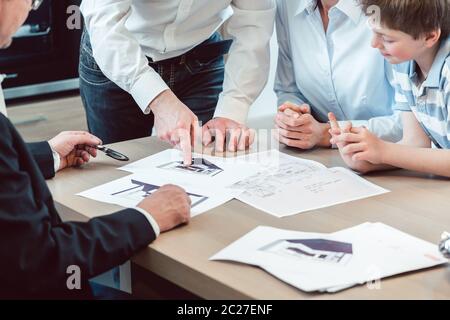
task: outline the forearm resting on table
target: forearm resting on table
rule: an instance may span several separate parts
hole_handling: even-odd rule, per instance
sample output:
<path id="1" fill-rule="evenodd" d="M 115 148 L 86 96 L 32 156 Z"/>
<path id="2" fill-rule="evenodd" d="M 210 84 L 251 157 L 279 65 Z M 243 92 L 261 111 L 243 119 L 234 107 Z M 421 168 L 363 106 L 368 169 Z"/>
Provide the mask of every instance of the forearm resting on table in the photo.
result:
<path id="1" fill-rule="evenodd" d="M 396 144 L 392 143 L 387 143 L 385 155 L 383 161 L 385 164 L 404 169 L 443 176 L 450 177 L 450 150 L 434 149 L 407 145 L 400 143 Z"/>

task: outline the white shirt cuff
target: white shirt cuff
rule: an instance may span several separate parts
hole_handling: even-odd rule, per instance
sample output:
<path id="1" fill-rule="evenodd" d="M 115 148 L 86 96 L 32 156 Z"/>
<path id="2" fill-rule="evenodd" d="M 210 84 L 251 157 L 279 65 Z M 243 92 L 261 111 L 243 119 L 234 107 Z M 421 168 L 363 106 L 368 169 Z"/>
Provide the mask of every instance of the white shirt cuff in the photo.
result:
<path id="1" fill-rule="evenodd" d="M 144 209 L 136 207 L 132 208 L 138 211 L 144 215 L 146 217 L 153 229 L 156 237 L 158 237 L 160 233 L 160 230 L 159 226 L 156 221 L 151 214 L 144 210 Z"/>
<path id="2" fill-rule="evenodd" d="M 215 118 L 220 117 L 230 119 L 235 121 L 241 124 L 245 124 L 248 116 L 250 105 L 237 99 L 221 94 L 219 100 L 214 116 Z"/>
<path id="3" fill-rule="evenodd" d="M 156 71 L 150 71 L 141 76 L 139 80 L 135 83 L 130 92 L 130 93 L 144 114 L 149 114 L 151 110 L 150 111 L 149 105 L 156 97 L 164 91 L 170 89 L 164 81 L 159 75 Z"/>
<path id="4" fill-rule="evenodd" d="M 54 149 L 50 147 L 52 152 L 54 163 L 54 170 L 55 174 L 59 171 L 61 159 L 60 160 L 60 155 Z"/>

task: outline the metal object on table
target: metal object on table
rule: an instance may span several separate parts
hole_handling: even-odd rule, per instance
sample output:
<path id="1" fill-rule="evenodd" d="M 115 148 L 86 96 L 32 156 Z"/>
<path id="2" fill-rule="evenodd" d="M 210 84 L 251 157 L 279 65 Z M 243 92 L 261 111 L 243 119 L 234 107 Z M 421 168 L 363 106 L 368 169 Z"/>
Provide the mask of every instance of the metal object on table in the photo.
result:
<path id="1" fill-rule="evenodd" d="M 101 145 L 93 147 L 103 152 L 108 156 L 116 160 L 121 161 L 129 161 L 129 158 L 125 155 L 119 152 L 106 147 Z"/>
<path id="2" fill-rule="evenodd" d="M 445 257 L 450 259 L 450 233 L 448 232 L 444 232 L 442 235 L 440 244 L 439 245 L 439 249 L 440 251 Z"/>

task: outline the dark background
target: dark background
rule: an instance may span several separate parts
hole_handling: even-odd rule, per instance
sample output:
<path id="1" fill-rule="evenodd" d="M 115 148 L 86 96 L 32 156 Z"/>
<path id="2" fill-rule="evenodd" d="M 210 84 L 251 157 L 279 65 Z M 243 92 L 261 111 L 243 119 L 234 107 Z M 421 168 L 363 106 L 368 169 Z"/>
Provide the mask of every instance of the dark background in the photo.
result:
<path id="1" fill-rule="evenodd" d="M 14 39 L 13 43 L 10 48 L 0 51 L 0 73 L 9 75 L 2 84 L 4 89 L 27 85 L 43 83 L 74 78 L 78 78 L 78 64 L 79 46 L 81 34 L 81 30 L 69 30 L 65 24 L 70 15 L 67 12 L 67 8 L 71 5 L 79 5 L 82 0 L 45 0 L 42 4 L 38 11 L 31 11 L 28 19 L 26 23 L 33 26 L 33 30 L 32 34 L 49 31 L 48 34 L 23 37 Z"/>

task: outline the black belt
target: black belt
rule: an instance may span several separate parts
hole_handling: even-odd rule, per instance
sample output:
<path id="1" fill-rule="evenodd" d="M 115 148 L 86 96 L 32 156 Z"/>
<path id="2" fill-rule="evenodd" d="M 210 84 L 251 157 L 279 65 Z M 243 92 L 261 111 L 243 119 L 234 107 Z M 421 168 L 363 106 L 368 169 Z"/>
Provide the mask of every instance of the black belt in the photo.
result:
<path id="1" fill-rule="evenodd" d="M 228 53 L 233 42 L 233 40 L 224 40 L 216 42 L 205 42 L 199 45 L 182 55 L 172 58 L 155 62 L 151 58 L 147 57 L 150 63 L 163 64 L 181 64 L 188 60 L 194 59 L 199 60 L 211 60 L 220 56 L 222 56 Z"/>

